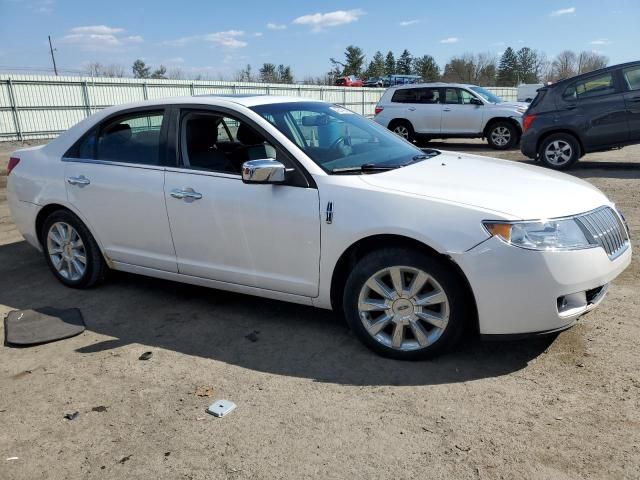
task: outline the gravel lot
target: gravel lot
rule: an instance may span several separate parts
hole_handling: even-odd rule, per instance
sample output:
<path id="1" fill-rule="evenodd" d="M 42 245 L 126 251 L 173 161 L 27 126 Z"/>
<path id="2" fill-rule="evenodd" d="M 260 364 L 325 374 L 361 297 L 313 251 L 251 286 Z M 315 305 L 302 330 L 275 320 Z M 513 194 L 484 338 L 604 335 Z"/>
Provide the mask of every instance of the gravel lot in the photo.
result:
<path id="1" fill-rule="evenodd" d="M 467 337 L 457 351 L 429 362 L 405 363 L 379 358 L 364 348 L 331 312 L 118 273 L 96 290 L 76 291 L 64 287 L 50 274 L 42 257 L 21 239 L 9 217 L 5 193 L 6 177 L 0 177 L 0 318 L 10 310 L 43 306 L 80 307 L 87 323 L 87 331 L 76 338 L 32 348 L 0 348 L 0 479 L 71 478 L 148 478 L 195 479 L 294 478 L 379 479 L 398 478 L 528 478 L 543 479 L 640 478 L 640 285 L 638 256 L 614 285 L 600 308 L 583 318 L 576 327 L 555 337 L 521 342 L 484 344 Z M 572 172 L 604 190 L 627 215 L 636 251 L 640 251 L 640 146 L 588 156 Z M 235 401 L 239 408 L 221 420 L 207 415 L 204 408 L 217 397 Z M 489 155 L 497 154 L 478 141 L 433 143 L 437 147 Z M 16 145 L 0 144 L 0 168 Z M 498 155 L 513 160 L 523 160 L 518 150 Z M 64 413 L 80 411 L 75 421 L 64 420 Z M 137 360 L 144 351 L 154 352 L 149 361 Z"/>

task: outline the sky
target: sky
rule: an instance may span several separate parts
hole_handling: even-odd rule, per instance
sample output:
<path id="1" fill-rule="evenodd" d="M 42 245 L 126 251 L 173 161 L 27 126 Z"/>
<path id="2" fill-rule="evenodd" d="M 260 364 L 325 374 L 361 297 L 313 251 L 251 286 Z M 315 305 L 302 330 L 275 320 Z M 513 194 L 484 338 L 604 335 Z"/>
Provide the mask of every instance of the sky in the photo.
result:
<path id="1" fill-rule="evenodd" d="M 368 0 L 316 1 L 194 0 L 184 1 L 108 0 L 0 0 L 0 72 L 52 68 L 47 36 L 52 36 L 58 68 L 63 71 L 81 71 L 91 62 L 126 66 L 128 75 L 134 59 L 140 58 L 153 67 L 179 68 L 188 76 L 199 73 L 209 78 L 231 77 L 248 63 L 256 70 L 265 62 L 290 65 L 297 80 L 324 74 L 330 69 L 329 57 L 342 58 L 345 47 L 351 44 L 360 46 L 369 60 L 377 50 L 394 52 L 397 58 L 405 47 L 415 56 L 431 54 L 442 67 L 453 56 L 469 52 L 490 52 L 499 56 L 508 45 L 515 49 L 525 46 L 545 52 L 550 59 L 564 49 L 596 51 L 609 57 L 611 64 L 640 59 L 640 0 L 531 0 L 493 1 L 461 0 L 455 1 L 405 0 L 401 2 Z"/>

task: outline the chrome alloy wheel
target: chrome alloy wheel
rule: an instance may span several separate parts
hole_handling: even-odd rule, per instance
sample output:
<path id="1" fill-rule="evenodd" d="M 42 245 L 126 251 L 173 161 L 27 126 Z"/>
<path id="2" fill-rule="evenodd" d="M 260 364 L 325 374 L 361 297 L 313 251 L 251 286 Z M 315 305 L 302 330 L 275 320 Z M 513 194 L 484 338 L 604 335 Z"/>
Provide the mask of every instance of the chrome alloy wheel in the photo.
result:
<path id="1" fill-rule="evenodd" d="M 510 129 L 504 126 L 498 126 L 491 131 L 491 139 L 494 145 L 501 147 L 506 146 L 510 142 L 511 138 L 511 133 Z"/>
<path id="2" fill-rule="evenodd" d="M 408 351 L 425 348 L 436 342 L 446 329 L 449 318 L 449 300 L 443 288 L 432 276 L 417 268 L 405 266 L 391 266 L 378 271 L 367 280 L 361 289 L 358 301 L 358 311 L 360 319 L 368 333 L 377 341 L 386 346 L 397 350 Z"/>
<path id="3" fill-rule="evenodd" d="M 393 130 L 394 133 L 400 136 L 405 139 L 409 140 L 409 132 L 408 128 L 404 125 L 397 125 Z"/>
<path id="4" fill-rule="evenodd" d="M 567 163 L 571 160 L 573 153 L 571 145 L 567 142 L 563 140 L 555 140 L 547 146 L 544 152 L 545 159 L 552 165 L 561 166 Z"/>
<path id="5" fill-rule="evenodd" d="M 87 266 L 86 250 L 82 241 L 77 231 L 70 224 L 63 222 L 57 222 L 52 225 L 49 230 L 47 236 L 47 252 L 56 271 L 64 278 L 72 281 L 76 281 L 82 278 L 86 270 Z"/>

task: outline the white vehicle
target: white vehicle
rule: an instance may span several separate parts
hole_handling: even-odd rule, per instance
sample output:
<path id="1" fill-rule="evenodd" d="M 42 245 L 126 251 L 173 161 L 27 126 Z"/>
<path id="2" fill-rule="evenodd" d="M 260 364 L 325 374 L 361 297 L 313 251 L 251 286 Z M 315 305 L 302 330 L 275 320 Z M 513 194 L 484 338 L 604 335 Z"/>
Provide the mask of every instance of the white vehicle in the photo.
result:
<path id="1" fill-rule="evenodd" d="M 517 100 L 520 102 L 531 103 L 537 94 L 537 90 L 543 87 L 543 84 L 522 84 L 517 87 Z"/>
<path id="2" fill-rule="evenodd" d="M 478 156 L 421 150 L 366 118 L 339 106 L 305 99 L 264 96 L 217 97 L 213 96 L 157 100 L 108 108 L 89 117 L 45 146 L 17 150 L 9 161 L 8 199 L 15 224 L 26 240 L 41 252 L 55 276 L 68 287 L 92 287 L 111 269 L 331 309 L 343 314 L 358 337 L 377 353 L 401 359 L 423 358 L 450 347 L 464 329 L 478 329 L 482 335 L 508 335 L 555 331 L 567 328 L 601 301 L 610 282 L 630 264 L 631 250 L 627 228 L 613 204 L 598 190 L 582 180 L 542 168 Z"/>
<path id="3" fill-rule="evenodd" d="M 500 150 L 512 148 L 517 144 L 522 133 L 522 116 L 529 106 L 525 103 L 506 102 L 486 89 L 473 85 L 445 83 L 427 83 L 413 85 L 393 87 L 386 90 L 375 108 L 375 121 L 410 141 L 418 140 L 425 141 L 436 138 L 486 138 L 489 146 Z"/>

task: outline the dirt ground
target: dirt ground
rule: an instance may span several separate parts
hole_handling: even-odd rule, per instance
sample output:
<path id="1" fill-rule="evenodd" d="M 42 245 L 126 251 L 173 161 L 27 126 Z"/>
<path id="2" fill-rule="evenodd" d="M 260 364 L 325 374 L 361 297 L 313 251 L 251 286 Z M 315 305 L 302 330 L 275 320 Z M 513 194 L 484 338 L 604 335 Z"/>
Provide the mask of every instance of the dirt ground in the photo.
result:
<path id="1" fill-rule="evenodd" d="M 22 240 L 10 220 L 4 189 L 6 178 L 0 177 L 0 318 L 10 310 L 45 306 L 80 307 L 87 324 L 86 332 L 72 339 L 30 348 L 0 348 L 0 479 L 72 478 L 271 479 L 288 478 L 383 479 L 396 478 L 543 479 L 640 478 L 640 286 L 638 254 L 630 267 L 616 280 L 601 307 L 581 319 L 577 326 L 555 337 L 510 343 L 483 343 L 467 337 L 455 352 L 431 361 L 408 363 L 379 358 L 364 348 L 331 312 L 125 274 L 114 275 L 106 284 L 87 292 L 64 288 L 49 272 L 42 257 Z M 571 173 L 588 180 L 608 194 L 626 215 L 636 251 L 640 250 L 640 146 L 586 157 Z M 237 402 L 237 410 L 220 420 L 206 414 L 204 409 L 217 397 Z M 497 154 L 478 141 L 437 143 L 433 146 L 489 155 Z M 0 168 L 15 145 L 0 144 Z M 522 161 L 520 153 L 512 150 L 498 156 Z M 195 395 L 198 387 L 211 387 L 212 397 Z M 80 416 L 70 422 L 62 417 L 77 410 Z M 137 360 L 144 351 L 154 352 L 148 361 Z"/>

